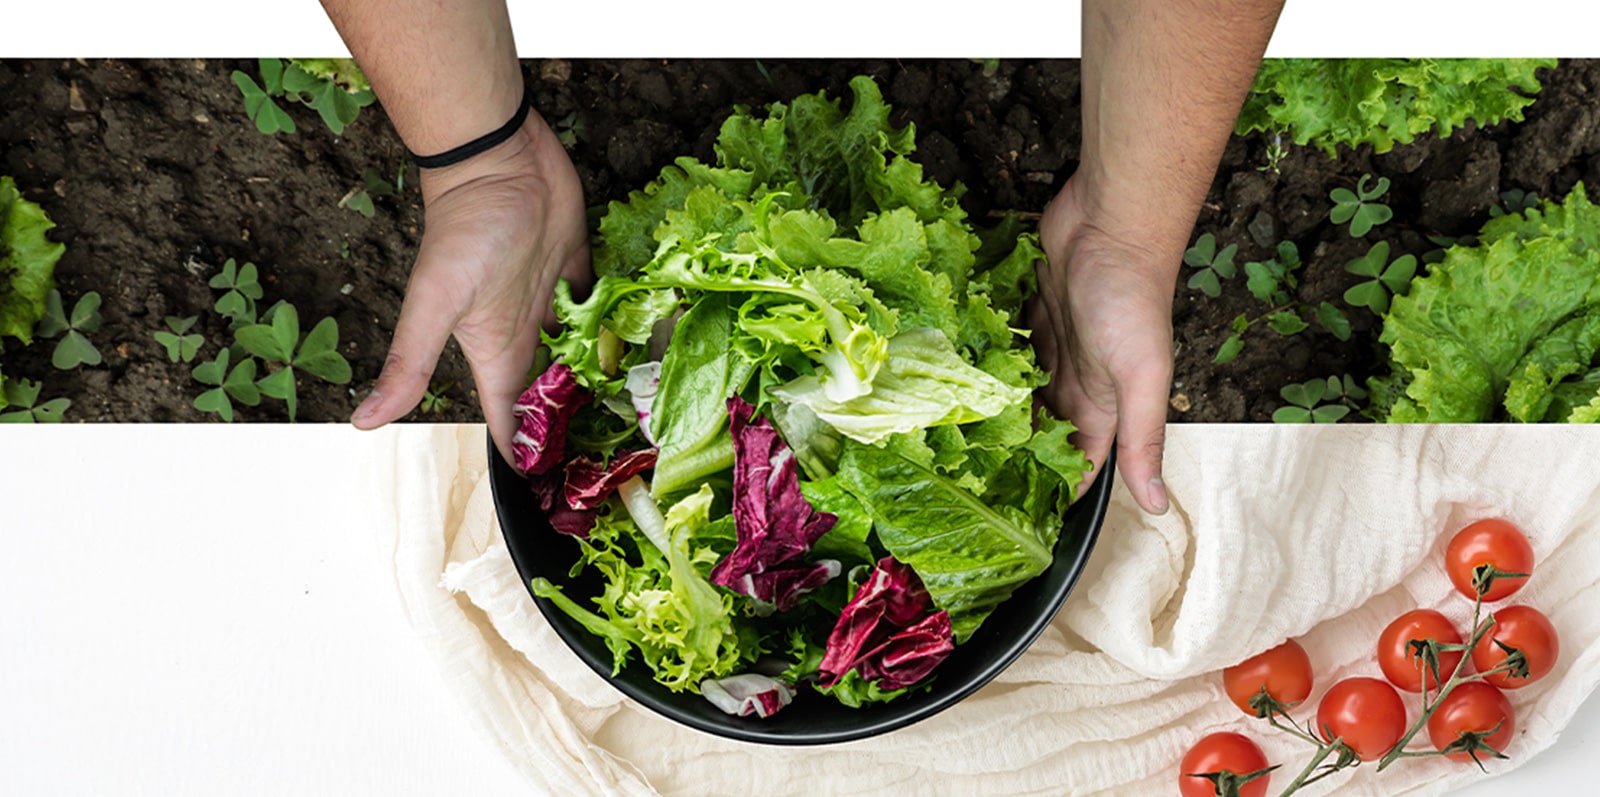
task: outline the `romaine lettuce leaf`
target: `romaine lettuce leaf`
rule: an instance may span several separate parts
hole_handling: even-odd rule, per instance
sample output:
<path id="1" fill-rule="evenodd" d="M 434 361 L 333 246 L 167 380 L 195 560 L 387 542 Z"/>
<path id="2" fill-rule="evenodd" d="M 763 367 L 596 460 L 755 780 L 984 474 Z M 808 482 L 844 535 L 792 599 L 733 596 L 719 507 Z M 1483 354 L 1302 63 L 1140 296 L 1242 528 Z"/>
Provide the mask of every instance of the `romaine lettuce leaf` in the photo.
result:
<path id="1" fill-rule="evenodd" d="M 837 474 L 843 486 L 862 503 L 873 520 L 880 541 L 894 558 L 911 566 L 924 582 L 936 606 L 949 612 L 957 643 L 965 641 L 996 606 L 1022 584 L 1045 570 L 1051 562 L 1060 525 L 1039 523 L 1021 509 L 1008 503 L 992 506 L 951 481 L 894 453 L 847 441 Z"/>
<path id="2" fill-rule="evenodd" d="M 890 340 L 884 364 L 865 394 L 840 402 L 829 397 L 824 380 L 816 376 L 805 376 L 770 391 L 773 397 L 789 403 L 803 405 L 842 434 L 863 443 L 876 444 L 891 435 L 948 424 L 964 424 L 992 417 L 1015 405 L 1027 405 L 1032 391 L 1008 385 L 962 360 L 944 334 L 935 329 L 921 328 L 902 332 Z"/>
<path id="3" fill-rule="evenodd" d="M 727 399 L 742 390 L 753 370 L 751 364 L 731 346 L 734 320 L 725 295 L 706 295 L 680 319 L 674 333 L 674 341 L 662 360 L 661 380 L 651 409 L 656 422 L 651 426 L 660 449 L 652 490 L 658 498 L 692 487 L 709 476 L 733 467 L 734 446 L 727 430 Z"/>

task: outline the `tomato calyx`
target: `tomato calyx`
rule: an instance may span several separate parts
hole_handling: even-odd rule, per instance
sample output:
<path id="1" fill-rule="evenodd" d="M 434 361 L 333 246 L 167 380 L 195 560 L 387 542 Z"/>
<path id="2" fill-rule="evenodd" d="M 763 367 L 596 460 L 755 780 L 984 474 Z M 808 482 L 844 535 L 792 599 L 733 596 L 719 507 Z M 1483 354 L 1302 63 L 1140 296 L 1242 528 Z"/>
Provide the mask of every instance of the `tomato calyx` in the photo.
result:
<path id="1" fill-rule="evenodd" d="M 1487 772 L 1479 755 L 1486 754 L 1495 759 L 1510 759 L 1505 754 L 1491 745 L 1487 740 L 1499 732 L 1505 724 L 1503 720 L 1486 731 L 1459 731 L 1457 738 L 1435 753 L 1439 755 L 1466 754 L 1482 771 Z"/>
<path id="2" fill-rule="evenodd" d="M 1288 710 L 1299 705 L 1303 701 L 1296 701 L 1287 703 L 1278 701 L 1268 691 L 1266 686 L 1262 686 L 1257 693 L 1251 696 L 1248 703 L 1256 718 L 1263 719 L 1269 719 L 1276 714 L 1281 714 L 1288 718 Z"/>
<path id="3" fill-rule="evenodd" d="M 1480 600 L 1489 593 L 1496 579 L 1527 578 L 1531 575 L 1525 572 L 1502 571 L 1488 562 L 1477 566 L 1473 569 L 1472 586 Z"/>
<path id="4" fill-rule="evenodd" d="M 1212 783 L 1216 797 L 1240 797 L 1241 789 L 1244 785 L 1256 780 L 1267 776 L 1282 765 L 1272 765 L 1249 773 L 1238 774 L 1228 770 L 1200 773 L 1185 773 L 1186 777 L 1206 779 Z"/>
<path id="5" fill-rule="evenodd" d="M 1525 652 L 1498 639 L 1493 639 L 1493 643 L 1508 655 L 1491 670 L 1486 673 L 1480 674 L 1479 678 L 1494 673 L 1504 673 L 1508 678 L 1525 679 L 1530 678 L 1530 669 Z"/>

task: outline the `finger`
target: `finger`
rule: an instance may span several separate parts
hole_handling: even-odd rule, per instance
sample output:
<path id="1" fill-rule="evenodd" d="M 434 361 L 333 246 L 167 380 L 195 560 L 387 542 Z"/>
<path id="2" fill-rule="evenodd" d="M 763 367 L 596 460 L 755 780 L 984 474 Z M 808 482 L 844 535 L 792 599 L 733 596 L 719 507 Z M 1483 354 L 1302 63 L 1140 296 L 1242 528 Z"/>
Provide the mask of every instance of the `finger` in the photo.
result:
<path id="1" fill-rule="evenodd" d="M 472 366 L 474 380 L 478 387 L 480 407 L 497 451 L 505 462 L 513 465 L 516 461 L 512 447 L 512 441 L 519 424 L 512 408 L 525 387 L 527 373 L 532 366 L 533 350 L 530 346 L 525 357 L 520 350 L 491 364 L 480 367 L 475 362 Z"/>
<path id="2" fill-rule="evenodd" d="M 1137 503 L 1148 513 L 1159 515 L 1168 511 L 1169 502 L 1162 475 L 1166 422 L 1167 397 L 1170 389 L 1170 364 L 1165 367 L 1149 367 L 1140 369 L 1118 384 L 1118 422 L 1117 443 L 1118 463 L 1124 482 Z"/>
<path id="3" fill-rule="evenodd" d="M 447 291 L 435 288 L 431 283 L 414 281 L 407 291 L 383 368 L 373 390 L 352 415 L 351 423 L 360 429 L 374 429 L 404 416 L 417 406 L 427 389 L 439 356 L 458 319 L 459 311 Z"/>

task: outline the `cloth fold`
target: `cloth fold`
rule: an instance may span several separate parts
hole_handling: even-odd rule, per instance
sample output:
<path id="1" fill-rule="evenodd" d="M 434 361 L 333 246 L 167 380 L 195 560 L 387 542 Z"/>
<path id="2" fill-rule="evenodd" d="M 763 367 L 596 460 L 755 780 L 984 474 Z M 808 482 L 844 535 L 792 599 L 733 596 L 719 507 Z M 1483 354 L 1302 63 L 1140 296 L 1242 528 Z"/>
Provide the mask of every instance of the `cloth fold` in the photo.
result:
<path id="1" fill-rule="evenodd" d="M 1219 670 L 1292 636 L 1306 647 L 1317 675 L 1316 689 L 1295 716 L 1304 720 L 1335 679 L 1380 674 L 1374 658 L 1377 635 L 1390 620 L 1413 607 L 1436 608 L 1464 627 L 1470 620 L 1471 602 L 1455 593 L 1443 571 L 1443 549 L 1451 533 L 1480 517 L 1505 516 L 1526 530 L 1537 558 L 1529 585 L 1504 603 L 1529 603 L 1548 614 L 1562 635 L 1562 656 L 1546 680 L 1509 693 L 1520 726 L 1507 760 L 1488 763 L 1490 773 L 1506 772 L 1552 744 L 1600 678 L 1600 435 L 1573 427 L 1208 425 L 1169 427 L 1165 474 L 1174 509 L 1163 517 L 1144 516 L 1119 484 L 1096 550 L 1072 597 L 1038 642 L 996 681 L 956 707 L 902 731 L 863 741 L 817 748 L 775 748 L 724 740 L 674 724 L 625 698 L 580 661 L 544 622 L 509 558 L 491 506 L 483 426 L 406 426 L 376 437 L 371 461 L 380 540 L 408 616 L 466 711 L 539 792 L 558 795 L 941 794 L 1082 795 L 1171 794 L 1182 753 L 1205 732 L 1234 729 L 1255 738 L 1273 762 L 1296 771 L 1311 748 L 1242 714 L 1223 695 Z M 1430 795 L 1486 777 L 1474 767 L 1432 758 L 1406 761 L 1378 775 L 1370 764 L 1334 777 L 1303 794 Z"/>

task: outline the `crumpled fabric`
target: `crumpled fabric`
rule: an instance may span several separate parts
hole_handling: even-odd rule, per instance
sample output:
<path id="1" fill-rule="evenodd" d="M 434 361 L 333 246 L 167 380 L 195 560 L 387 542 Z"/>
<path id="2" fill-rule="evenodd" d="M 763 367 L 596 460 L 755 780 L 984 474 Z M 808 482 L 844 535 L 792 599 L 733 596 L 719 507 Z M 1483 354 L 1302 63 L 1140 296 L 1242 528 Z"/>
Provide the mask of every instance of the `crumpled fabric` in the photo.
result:
<path id="1" fill-rule="evenodd" d="M 1289 774 L 1274 775 L 1278 788 L 1307 760 L 1311 747 L 1240 713 L 1223 695 L 1219 670 L 1292 636 L 1305 645 L 1317 674 L 1316 689 L 1295 717 L 1305 720 L 1327 687 L 1343 676 L 1381 676 L 1372 654 L 1386 622 L 1414 607 L 1436 608 L 1465 627 L 1472 605 L 1452 589 L 1442 567 L 1449 534 L 1479 517 L 1506 516 L 1526 530 L 1537 556 L 1534 578 L 1506 603 L 1529 603 L 1548 613 L 1563 637 L 1560 659 L 1545 680 L 1510 693 L 1519 728 L 1507 761 L 1488 762 L 1490 774 L 1510 771 L 1553 743 L 1600 678 L 1600 436 L 1566 426 L 1169 426 L 1165 474 L 1173 509 L 1163 517 L 1145 516 L 1118 484 L 1096 550 L 1068 603 L 1033 647 L 994 682 L 957 706 L 901 731 L 852 743 L 811 748 L 780 748 L 730 741 L 677 725 L 621 696 L 566 648 L 538 612 L 508 555 L 492 510 L 483 426 L 402 426 L 373 437 L 371 478 L 378 533 L 406 613 L 463 708 L 483 733 L 526 777 L 533 793 L 560 795 L 1168 795 L 1183 752 L 1204 733 L 1225 729 L 1248 733 Z M 1488 777 L 1472 767 L 1434 758 L 1402 761 L 1381 774 L 1368 764 L 1301 791 L 1308 795 L 1433 795 Z"/>

